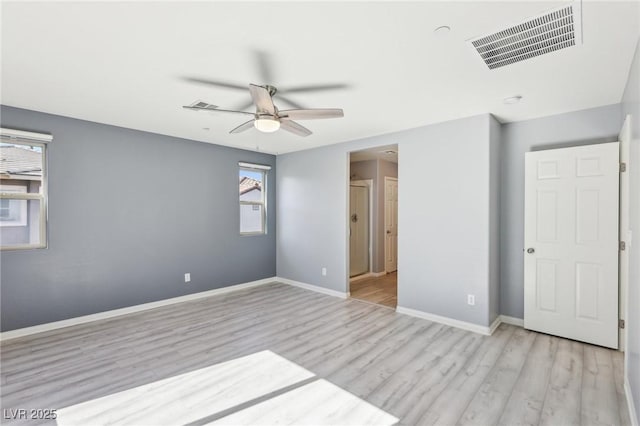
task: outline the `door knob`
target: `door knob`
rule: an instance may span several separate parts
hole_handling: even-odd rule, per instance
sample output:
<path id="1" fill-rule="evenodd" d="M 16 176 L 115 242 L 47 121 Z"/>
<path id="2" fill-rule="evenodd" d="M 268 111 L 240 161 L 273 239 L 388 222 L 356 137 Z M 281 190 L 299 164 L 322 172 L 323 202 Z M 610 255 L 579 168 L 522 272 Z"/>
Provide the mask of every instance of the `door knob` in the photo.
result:
<path id="1" fill-rule="evenodd" d="M 389 230 L 387 230 L 386 233 L 389 234 L 392 232 Z"/>
<path id="2" fill-rule="evenodd" d="M 525 251 L 527 251 L 527 253 L 532 254 L 536 251 L 535 250 L 534 248 L 529 248 Z"/>

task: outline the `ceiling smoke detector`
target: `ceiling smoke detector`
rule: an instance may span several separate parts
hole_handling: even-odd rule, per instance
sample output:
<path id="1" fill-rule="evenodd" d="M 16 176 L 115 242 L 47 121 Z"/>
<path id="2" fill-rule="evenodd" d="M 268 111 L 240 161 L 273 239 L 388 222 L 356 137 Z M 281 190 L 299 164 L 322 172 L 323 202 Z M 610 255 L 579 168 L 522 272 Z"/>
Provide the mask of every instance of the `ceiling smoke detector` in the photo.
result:
<path id="1" fill-rule="evenodd" d="M 513 96 L 507 97 L 503 99 L 503 103 L 509 105 L 515 104 L 519 103 L 522 99 L 522 96 L 520 95 L 517 95 Z"/>
<path id="2" fill-rule="evenodd" d="M 528 19 L 525 21 L 491 34 L 477 37 L 468 41 L 477 52 L 489 69 L 494 69 L 573 46 L 582 44 L 582 35 L 581 2 L 577 0 L 568 5 L 560 7 Z"/>

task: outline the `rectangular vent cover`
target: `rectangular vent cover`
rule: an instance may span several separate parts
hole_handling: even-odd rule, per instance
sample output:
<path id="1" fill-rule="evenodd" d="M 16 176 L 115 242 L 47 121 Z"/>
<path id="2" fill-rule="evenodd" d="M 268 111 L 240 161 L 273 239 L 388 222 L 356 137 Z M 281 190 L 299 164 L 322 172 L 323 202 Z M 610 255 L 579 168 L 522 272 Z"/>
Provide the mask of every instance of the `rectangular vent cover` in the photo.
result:
<path id="1" fill-rule="evenodd" d="M 524 22 L 489 35 L 478 37 L 468 41 L 479 54 L 489 69 L 495 69 L 582 43 L 581 5 L 578 0 L 569 5 L 561 7 L 529 19 Z"/>

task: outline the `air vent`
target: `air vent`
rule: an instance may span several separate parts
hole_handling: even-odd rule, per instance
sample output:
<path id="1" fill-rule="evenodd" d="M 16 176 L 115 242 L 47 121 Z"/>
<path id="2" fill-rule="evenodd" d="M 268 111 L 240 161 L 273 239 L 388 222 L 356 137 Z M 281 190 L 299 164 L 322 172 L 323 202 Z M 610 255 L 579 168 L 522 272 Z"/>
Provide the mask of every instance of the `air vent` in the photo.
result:
<path id="1" fill-rule="evenodd" d="M 196 101 L 196 102 L 189 106 L 192 106 L 190 107 L 203 108 L 207 108 L 210 104 L 207 103 L 202 101 Z"/>
<path id="2" fill-rule="evenodd" d="M 468 41 L 479 54 L 489 69 L 495 69 L 582 43 L 582 29 L 580 0 L 567 5 L 547 12 L 505 29 L 489 35 L 481 36 Z"/>

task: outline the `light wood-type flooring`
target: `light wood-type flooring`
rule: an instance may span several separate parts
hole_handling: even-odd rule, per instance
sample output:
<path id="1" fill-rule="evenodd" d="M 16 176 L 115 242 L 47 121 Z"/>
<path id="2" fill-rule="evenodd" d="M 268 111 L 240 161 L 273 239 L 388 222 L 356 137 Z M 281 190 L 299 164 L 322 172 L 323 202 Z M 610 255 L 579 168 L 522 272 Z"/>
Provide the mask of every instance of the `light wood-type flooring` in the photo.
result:
<path id="1" fill-rule="evenodd" d="M 337 422 L 339 409 L 351 416 L 349 424 L 383 423 L 384 414 L 392 415 L 403 425 L 494 425 L 589 425 L 630 423 L 623 391 L 622 354 L 616 351 L 538 333 L 502 323 L 491 337 L 396 313 L 390 309 L 352 299 L 344 300 L 279 283 L 275 283 L 2 342 L 1 403 L 5 417 L 10 409 L 57 409 L 71 419 L 99 415 L 100 407 L 112 407 L 104 413 L 114 423 L 151 424 L 268 423 L 282 419 L 294 424 L 309 422 L 306 411 L 313 404 L 316 415 L 328 414 L 322 423 Z M 190 404 L 183 417 L 175 417 L 182 402 Z M 360 399 L 366 402 L 360 411 L 348 409 Z M 92 425 L 108 422 L 98 416 L 84 422 Z M 2 420 L 8 424 L 25 425 L 31 422 Z M 229 383 L 227 390 L 213 389 L 221 383 Z M 320 398 L 324 405 L 315 405 Z"/>
<path id="2" fill-rule="evenodd" d="M 350 282 L 350 293 L 351 297 L 357 299 L 395 308 L 397 305 L 397 272 L 393 272 L 379 277 L 364 278 Z"/>

